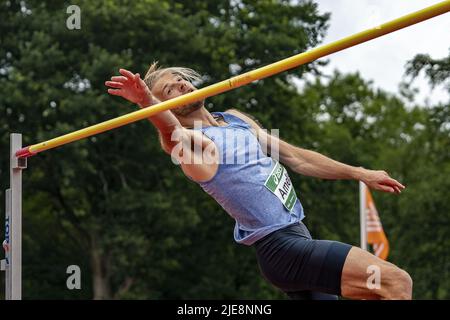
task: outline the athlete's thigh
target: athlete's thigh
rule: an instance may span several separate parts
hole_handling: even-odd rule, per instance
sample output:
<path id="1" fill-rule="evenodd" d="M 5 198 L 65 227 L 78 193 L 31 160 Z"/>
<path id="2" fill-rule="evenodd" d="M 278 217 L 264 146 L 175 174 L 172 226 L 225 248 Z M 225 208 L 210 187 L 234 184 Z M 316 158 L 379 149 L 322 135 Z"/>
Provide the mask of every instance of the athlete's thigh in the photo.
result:
<path id="1" fill-rule="evenodd" d="M 368 252 L 357 247 L 352 247 L 346 258 L 343 269 L 341 279 L 341 293 L 344 297 L 356 299 L 379 299 L 381 293 L 380 289 L 384 282 L 383 275 L 386 277 L 393 268 L 397 268 L 396 266 L 375 256 Z M 374 272 L 379 272 L 381 280 L 380 286 L 373 285 L 373 283 L 369 281 Z"/>

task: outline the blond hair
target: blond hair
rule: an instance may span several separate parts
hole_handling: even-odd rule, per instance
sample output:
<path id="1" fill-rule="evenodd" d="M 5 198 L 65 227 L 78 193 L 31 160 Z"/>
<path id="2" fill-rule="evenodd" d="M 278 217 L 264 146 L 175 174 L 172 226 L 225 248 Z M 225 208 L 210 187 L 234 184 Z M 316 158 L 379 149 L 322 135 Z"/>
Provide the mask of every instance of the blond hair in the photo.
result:
<path id="1" fill-rule="evenodd" d="M 201 75 L 192 69 L 184 67 L 175 67 L 163 68 L 158 65 L 158 61 L 154 61 L 150 66 L 144 78 L 144 81 L 150 90 L 151 90 L 158 79 L 165 74 L 169 72 L 175 75 L 181 76 L 184 79 L 190 82 L 201 81 L 202 79 Z"/>

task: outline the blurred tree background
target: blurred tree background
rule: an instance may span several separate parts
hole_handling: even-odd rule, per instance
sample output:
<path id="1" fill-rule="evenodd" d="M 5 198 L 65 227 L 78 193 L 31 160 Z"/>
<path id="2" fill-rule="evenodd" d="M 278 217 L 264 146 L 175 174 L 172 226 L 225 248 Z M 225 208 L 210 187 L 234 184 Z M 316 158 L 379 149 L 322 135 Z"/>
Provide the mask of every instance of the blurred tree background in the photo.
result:
<path id="1" fill-rule="evenodd" d="M 161 150 L 153 127 L 146 120 L 29 158 L 29 167 L 24 173 L 23 240 L 23 292 L 26 299 L 286 299 L 284 295 L 265 281 L 259 273 L 253 248 L 235 244 L 232 235 L 234 221 L 194 183 L 188 180 Z M 327 30 L 329 15 L 320 15 L 314 1 L 260 0 L 224 1 L 115 0 L 66 2 L 56 1 L 9 0 L 0 2 L 0 192 L 2 204 L 9 179 L 9 133 L 23 132 L 24 145 L 39 142 L 133 111 L 136 107 L 106 93 L 104 82 L 124 67 L 143 74 L 154 59 L 166 66 L 188 66 L 203 74 L 203 86 L 307 50 L 321 43 Z M 374 87 L 358 74 L 335 74 L 326 81 L 320 76 L 323 60 L 206 100 L 209 111 L 222 111 L 232 107 L 251 113 L 267 128 L 279 128 L 282 139 L 302 147 L 312 149 L 349 164 L 385 170 L 409 187 L 399 196 L 374 193 L 375 201 L 391 246 L 390 261 L 407 270 L 415 280 L 414 297 L 418 299 L 450 299 L 450 203 L 448 199 L 450 168 L 450 109 L 448 103 L 427 108 L 414 103 L 414 91 L 405 85 L 402 95 L 394 96 Z M 307 216 L 305 221 L 315 238 L 333 239 L 359 245 L 358 183 L 352 181 L 325 181 L 291 174 Z M 450 57 L 438 61 L 424 53 L 413 59 L 405 70 L 410 80 L 424 71 L 432 85 L 449 84 Z M 82 269 L 82 290 L 66 289 L 66 268 L 74 263 Z M 81 10 L 81 30 L 66 28 L 67 6 L 77 4 Z M 293 82 L 307 74 L 316 76 L 299 90 Z"/>

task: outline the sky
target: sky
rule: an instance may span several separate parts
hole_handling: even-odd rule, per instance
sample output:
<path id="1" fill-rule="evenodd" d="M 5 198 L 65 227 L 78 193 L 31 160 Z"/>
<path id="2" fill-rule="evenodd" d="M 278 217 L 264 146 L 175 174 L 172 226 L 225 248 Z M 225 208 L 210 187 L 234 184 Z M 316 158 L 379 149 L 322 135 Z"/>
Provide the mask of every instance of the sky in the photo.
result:
<path id="1" fill-rule="evenodd" d="M 344 73 L 359 71 L 363 78 L 367 80 L 373 80 L 374 86 L 390 92 L 398 93 L 398 86 L 404 76 L 405 64 L 417 54 L 422 53 L 431 55 L 431 57 L 439 59 L 448 56 L 450 48 L 450 12 L 373 40 L 328 56 L 330 63 L 323 71 L 330 75 L 335 68 Z M 323 43 L 325 44 L 373 27 L 383 23 L 440 2 L 440 0 L 315 0 L 321 13 L 330 12 L 331 16 L 327 35 Z M 423 76 L 413 83 L 420 91 L 416 101 L 425 104 L 427 99 L 431 105 L 440 101 L 449 102 L 448 90 L 440 86 L 432 90 Z"/>

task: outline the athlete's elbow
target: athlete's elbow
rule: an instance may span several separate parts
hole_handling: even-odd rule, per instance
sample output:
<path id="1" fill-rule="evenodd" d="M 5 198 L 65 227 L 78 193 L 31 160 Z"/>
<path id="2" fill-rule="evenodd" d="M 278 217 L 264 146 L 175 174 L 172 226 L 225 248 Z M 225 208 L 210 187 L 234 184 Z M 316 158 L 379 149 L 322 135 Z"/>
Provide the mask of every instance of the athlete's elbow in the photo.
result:
<path id="1" fill-rule="evenodd" d="M 290 146 L 287 147 L 289 148 L 281 149 L 279 154 L 280 162 L 294 171 L 297 172 L 298 169 L 301 168 L 304 163 L 303 159 L 299 157 L 298 156 L 297 152 L 295 152 L 295 149 Z M 273 153 L 271 156 L 273 157 Z"/>

